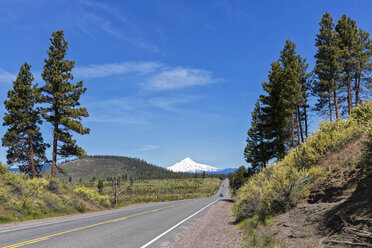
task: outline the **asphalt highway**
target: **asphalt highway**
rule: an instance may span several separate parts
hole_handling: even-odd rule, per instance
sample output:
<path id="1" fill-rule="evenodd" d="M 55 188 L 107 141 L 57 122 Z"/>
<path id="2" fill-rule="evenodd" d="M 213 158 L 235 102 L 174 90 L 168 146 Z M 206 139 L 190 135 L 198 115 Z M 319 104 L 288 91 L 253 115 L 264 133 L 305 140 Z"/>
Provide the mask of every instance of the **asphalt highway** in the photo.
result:
<path id="1" fill-rule="evenodd" d="M 0 247 L 4 248 L 27 247 L 33 248 L 36 247 L 61 248 L 80 247 L 78 248 L 91 247 L 120 247 L 131 248 L 160 247 L 165 243 L 174 241 L 177 233 L 203 215 L 215 203 L 229 194 L 227 178 L 221 185 L 219 192 L 214 197 L 199 199 L 192 199 L 159 203 L 148 204 L 136 207 L 105 211 L 86 215 L 78 215 L 61 219 L 57 221 L 41 221 L 37 223 L 30 224 L 18 225 L 8 228 L 0 228 Z M 221 192 L 224 197 L 220 197 Z"/>

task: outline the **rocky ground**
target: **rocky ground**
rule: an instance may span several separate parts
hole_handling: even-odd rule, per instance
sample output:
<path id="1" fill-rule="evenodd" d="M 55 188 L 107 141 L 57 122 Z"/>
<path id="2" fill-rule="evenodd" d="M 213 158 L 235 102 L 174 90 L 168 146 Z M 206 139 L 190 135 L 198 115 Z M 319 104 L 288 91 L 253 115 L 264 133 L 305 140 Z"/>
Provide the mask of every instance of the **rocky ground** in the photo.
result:
<path id="1" fill-rule="evenodd" d="M 176 241 L 171 244 L 165 244 L 163 248 L 215 248 L 219 247 L 224 248 L 240 248 L 244 246 L 242 234 L 239 228 L 234 223 L 235 219 L 232 215 L 232 210 L 233 202 L 228 199 L 220 201 L 212 206 L 206 214 L 177 236 Z"/>

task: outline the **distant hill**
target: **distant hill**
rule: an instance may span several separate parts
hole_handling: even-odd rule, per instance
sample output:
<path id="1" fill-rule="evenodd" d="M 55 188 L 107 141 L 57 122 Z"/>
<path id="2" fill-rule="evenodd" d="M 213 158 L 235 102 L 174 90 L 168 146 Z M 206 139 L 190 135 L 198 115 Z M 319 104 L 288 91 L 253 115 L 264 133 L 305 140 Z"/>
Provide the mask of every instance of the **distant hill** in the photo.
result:
<path id="1" fill-rule="evenodd" d="M 121 156 L 102 156 L 99 155 L 95 156 L 90 156 L 84 159 L 75 160 L 58 165 L 59 170 L 57 170 L 57 177 L 66 183 L 71 175 L 72 182 L 77 182 L 81 179 L 84 183 L 93 179 L 93 178 L 105 180 L 115 177 L 131 177 L 134 179 L 155 179 L 178 178 L 192 177 L 192 175 L 184 173 L 173 172 L 161 167 L 150 164 L 143 160 Z M 51 168 L 47 168 L 41 172 L 41 176 L 49 176 L 51 172 Z"/>

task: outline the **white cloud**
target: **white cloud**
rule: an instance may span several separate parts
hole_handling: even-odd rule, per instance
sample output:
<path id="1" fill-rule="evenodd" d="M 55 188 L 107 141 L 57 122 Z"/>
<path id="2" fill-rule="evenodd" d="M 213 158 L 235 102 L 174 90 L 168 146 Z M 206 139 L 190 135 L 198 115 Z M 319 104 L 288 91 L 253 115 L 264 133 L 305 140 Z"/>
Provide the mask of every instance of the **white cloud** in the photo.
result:
<path id="1" fill-rule="evenodd" d="M 77 67 L 74 71 L 75 76 L 78 78 L 99 78 L 130 74 L 137 74 L 138 80 L 142 81 L 141 86 L 148 91 L 160 91 L 175 90 L 193 86 L 201 86 L 224 81 L 213 77 L 212 72 L 203 69 L 184 67 L 172 67 L 158 62 L 148 61 L 143 62 L 133 62 L 109 63 L 98 65 L 92 65 Z"/>
<path id="2" fill-rule="evenodd" d="M 97 101 L 87 104 L 87 108 L 94 114 L 87 120 L 93 122 L 110 123 L 133 124 L 141 124 L 146 123 L 148 119 L 151 119 L 151 113 L 148 112 L 145 107 L 143 99 L 132 97 L 123 97 L 121 98 L 114 98 L 101 101 Z"/>
<path id="3" fill-rule="evenodd" d="M 2 69 L 0 69 L 0 83 L 11 83 L 16 79 L 16 75 L 10 73 Z"/>
<path id="4" fill-rule="evenodd" d="M 172 112 L 179 112 L 183 111 L 181 109 L 176 106 L 178 106 L 182 104 L 189 103 L 195 100 L 195 97 L 189 97 L 167 98 L 164 97 L 160 98 L 153 98 L 149 100 L 150 105 L 151 105 L 162 110 Z"/>
<path id="5" fill-rule="evenodd" d="M 157 71 L 161 66 L 161 64 L 156 62 L 124 62 L 122 63 L 116 63 L 97 65 L 93 65 L 78 67 L 74 70 L 77 77 L 88 78 L 98 78 L 111 76 L 124 74 L 131 73 L 146 74 Z"/>
<path id="6" fill-rule="evenodd" d="M 143 124 L 147 124 L 152 122 L 159 117 L 158 110 L 181 113 L 187 109 L 186 105 L 195 101 L 199 97 L 190 96 L 168 97 L 160 97 L 144 98 L 140 96 L 136 96 L 134 97 L 123 97 L 91 102 L 86 104 L 86 105 L 92 115 L 86 121 L 104 123 L 114 123 L 134 125 Z"/>
<path id="7" fill-rule="evenodd" d="M 171 68 L 158 73 L 150 77 L 147 82 L 144 86 L 150 90 L 173 90 L 192 86 L 203 85 L 214 83 L 221 81 L 220 79 L 216 79 L 212 77 L 212 73 L 206 70 L 200 69 L 196 69 L 180 67 Z"/>
<path id="8" fill-rule="evenodd" d="M 139 147 L 134 150 L 134 151 L 138 152 L 147 151 L 158 149 L 160 147 L 157 145 L 147 145 L 135 144 L 136 147 Z"/>

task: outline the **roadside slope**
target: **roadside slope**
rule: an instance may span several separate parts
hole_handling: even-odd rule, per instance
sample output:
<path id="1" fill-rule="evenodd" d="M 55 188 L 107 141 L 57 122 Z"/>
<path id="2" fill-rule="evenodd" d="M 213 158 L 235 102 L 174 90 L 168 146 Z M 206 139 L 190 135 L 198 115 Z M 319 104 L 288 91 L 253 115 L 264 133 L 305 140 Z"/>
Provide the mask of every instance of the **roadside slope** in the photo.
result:
<path id="1" fill-rule="evenodd" d="M 321 162 L 319 166 L 325 166 L 331 169 L 330 173 L 322 180 L 311 187 L 309 197 L 303 201 L 290 211 L 277 217 L 277 220 L 269 230 L 276 238 L 281 240 L 287 247 L 372 247 L 372 201 L 371 197 L 372 193 L 371 175 L 364 173 L 365 168 L 362 159 L 362 152 L 363 146 L 362 139 L 352 143 L 337 153 L 331 155 Z"/>

